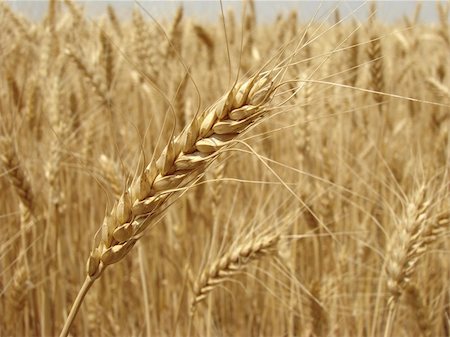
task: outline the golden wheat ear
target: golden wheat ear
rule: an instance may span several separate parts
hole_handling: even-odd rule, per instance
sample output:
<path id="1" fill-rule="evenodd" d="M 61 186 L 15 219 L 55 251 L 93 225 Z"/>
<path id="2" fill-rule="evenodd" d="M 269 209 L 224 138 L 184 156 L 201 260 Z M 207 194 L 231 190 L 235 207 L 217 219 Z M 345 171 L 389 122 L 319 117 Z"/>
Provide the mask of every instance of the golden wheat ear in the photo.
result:
<path id="1" fill-rule="evenodd" d="M 94 281 L 99 278 L 106 267 L 118 262 L 126 256 L 149 225 L 153 224 L 165 211 L 169 198 L 177 191 L 188 186 L 200 176 L 211 163 L 215 160 L 222 149 L 232 146 L 236 141 L 240 134 L 244 132 L 267 113 L 276 89 L 274 76 L 272 72 L 263 72 L 235 85 L 230 91 L 202 113 L 195 117 L 191 123 L 176 137 L 168 143 L 160 156 L 156 161 L 149 164 L 143 171 L 125 190 L 110 212 L 105 218 L 100 231 L 100 239 L 91 253 L 87 262 L 87 277 L 60 336 L 67 336 L 70 325 L 85 295 Z"/>
<path id="2" fill-rule="evenodd" d="M 448 210 L 440 211 L 441 202 L 435 200 L 434 196 L 429 194 L 428 187 L 422 186 L 408 203 L 394 234 L 389 243 L 389 247 L 385 262 L 386 266 L 386 274 L 387 278 L 386 283 L 389 294 L 387 303 L 388 309 L 387 321 L 385 334 L 390 335 L 398 305 L 401 297 L 405 294 L 409 295 L 418 294 L 415 288 L 413 278 L 418 268 L 419 261 L 443 231 L 450 224 L 449 214 Z M 430 331 L 422 314 L 418 312 L 420 321 L 418 322 L 425 335 Z M 422 307 L 421 300 L 414 302 L 409 298 L 410 303 L 418 307 Z"/>
<path id="3" fill-rule="evenodd" d="M 20 160 L 16 151 L 15 146 L 10 137 L 5 136 L 0 138 L 0 160 L 7 172 L 10 180 L 15 189 L 15 191 L 21 202 L 30 214 L 34 214 L 35 202 L 35 197 L 28 177 L 20 163 Z"/>
<path id="4" fill-rule="evenodd" d="M 265 73 L 256 76 L 238 85 L 215 104 L 194 119 L 179 136 L 169 142 L 156 162 L 149 164 L 138 178 L 134 180 L 121 196 L 103 223 L 100 241 L 92 252 L 88 262 L 88 276 L 96 279 L 107 265 L 116 263 L 123 258 L 136 241 L 141 233 L 161 215 L 168 200 L 174 193 L 173 191 L 186 187 L 203 173 L 223 148 L 233 145 L 238 136 L 265 114 L 274 92 L 274 86 L 269 73 Z"/>
<path id="5" fill-rule="evenodd" d="M 202 271 L 198 279 L 194 284 L 193 293 L 193 299 L 191 305 L 191 316 L 195 313 L 198 304 L 205 300 L 209 293 L 233 276 L 241 272 L 252 262 L 265 256 L 271 255 L 277 251 L 277 247 L 280 240 L 280 236 L 271 234 L 247 242 L 231 249 L 208 265 Z"/>

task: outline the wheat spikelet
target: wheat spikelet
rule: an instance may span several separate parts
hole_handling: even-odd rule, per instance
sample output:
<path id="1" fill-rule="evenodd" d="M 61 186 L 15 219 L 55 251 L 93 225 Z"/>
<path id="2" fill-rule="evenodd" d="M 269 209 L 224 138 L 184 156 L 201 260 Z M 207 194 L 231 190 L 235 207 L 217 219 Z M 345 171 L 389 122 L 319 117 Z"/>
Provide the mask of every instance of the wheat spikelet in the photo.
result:
<path id="1" fill-rule="evenodd" d="M 435 216 L 429 226 L 424 230 L 423 239 L 423 249 L 432 244 L 447 230 L 449 229 L 450 225 L 450 211 L 442 211 Z"/>
<path id="2" fill-rule="evenodd" d="M 280 237 L 277 235 L 268 235 L 250 241 L 240 245 L 228 251 L 222 256 L 204 268 L 200 275 L 198 280 L 194 285 L 193 291 L 194 295 L 191 306 L 191 314 L 195 312 L 197 304 L 204 300 L 214 289 L 230 277 L 235 275 L 244 269 L 250 263 L 255 260 L 259 259 L 263 256 L 273 253 L 279 242 Z"/>

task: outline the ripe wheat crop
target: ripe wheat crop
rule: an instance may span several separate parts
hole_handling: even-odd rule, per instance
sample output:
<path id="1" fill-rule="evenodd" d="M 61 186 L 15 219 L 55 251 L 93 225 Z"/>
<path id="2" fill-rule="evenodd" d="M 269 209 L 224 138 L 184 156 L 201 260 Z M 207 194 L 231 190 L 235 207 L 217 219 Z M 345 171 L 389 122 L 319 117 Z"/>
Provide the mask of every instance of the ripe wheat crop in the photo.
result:
<path id="1" fill-rule="evenodd" d="M 351 336 L 450 336 L 450 169 L 450 67 L 449 2 L 436 2 L 437 23 L 422 23 L 420 3 L 412 16 L 389 24 L 381 19 L 375 2 L 367 2 L 349 14 L 340 14 L 338 7 L 304 21 L 296 11 L 280 13 L 273 23 L 258 17 L 258 1 L 243 1 L 240 14 L 217 2 L 217 19 L 205 21 L 187 15 L 189 2 L 182 3 L 171 20 L 156 17 L 138 1 L 129 19 L 110 6 L 100 18 L 89 18 L 79 1 L 49 1 L 45 18 L 33 22 L 12 9 L 8 2 L 0 2 L 0 244 L 0 336 Z M 367 19 L 361 20 L 356 11 L 369 8 Z"/>

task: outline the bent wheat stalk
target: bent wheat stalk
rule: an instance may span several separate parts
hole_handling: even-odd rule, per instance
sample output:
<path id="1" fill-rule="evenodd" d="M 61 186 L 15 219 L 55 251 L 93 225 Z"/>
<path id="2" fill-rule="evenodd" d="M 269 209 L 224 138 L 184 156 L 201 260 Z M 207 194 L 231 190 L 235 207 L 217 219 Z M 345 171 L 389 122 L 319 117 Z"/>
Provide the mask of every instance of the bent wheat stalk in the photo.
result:
<path id="1" fill-rule="evenodd" d="M 271 71 L 258 73 L 246 81 L 236 85 L 225 95 L 209 108 L 194 118 L 192 122 L 175 138 L 169 141 L 158 160 L 151 162 L 120 196 L 119 200 L 113 207 L 109 215 L 105 217 L 101 230 L 101 236 L 99 241 L 91 252 L 87 262 L 87 277 L 73 305 L 60 336 L 64 337 L 68 335 L 70 326 L 88 290 L 95 280 L 100 277 L 106 267 L 119 261 L 127 254 L 142 235 L 145 229 L 157 219 L 164 211 L 168 203 L 168 199 L 175 194 L 178 189 L 186 187 L 203 173 L 206 168 L 218 155 L 221 149 L 232 145 L 239 134 L 245 131 L 269 110 L 269 106 L 277 87 L 276 82 L 277 76 Z"/>

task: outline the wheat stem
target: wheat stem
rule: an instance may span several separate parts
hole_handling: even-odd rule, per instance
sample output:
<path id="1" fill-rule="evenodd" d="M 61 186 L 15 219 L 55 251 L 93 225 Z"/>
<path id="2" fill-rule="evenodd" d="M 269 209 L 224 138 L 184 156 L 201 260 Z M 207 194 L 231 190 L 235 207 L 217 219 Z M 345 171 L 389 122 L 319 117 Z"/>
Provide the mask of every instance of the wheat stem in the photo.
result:
<path id="1" fill-rule="evenodd" d="M 76 315 L 87 293 L 93 284 L 96 279 L 97 278 L 92 278 L 88 276 L 87 276 L 72 306 L 63 328 L 60 334 L 60 337 L 67 337 L 69 333 L 69 330 Z"/>

